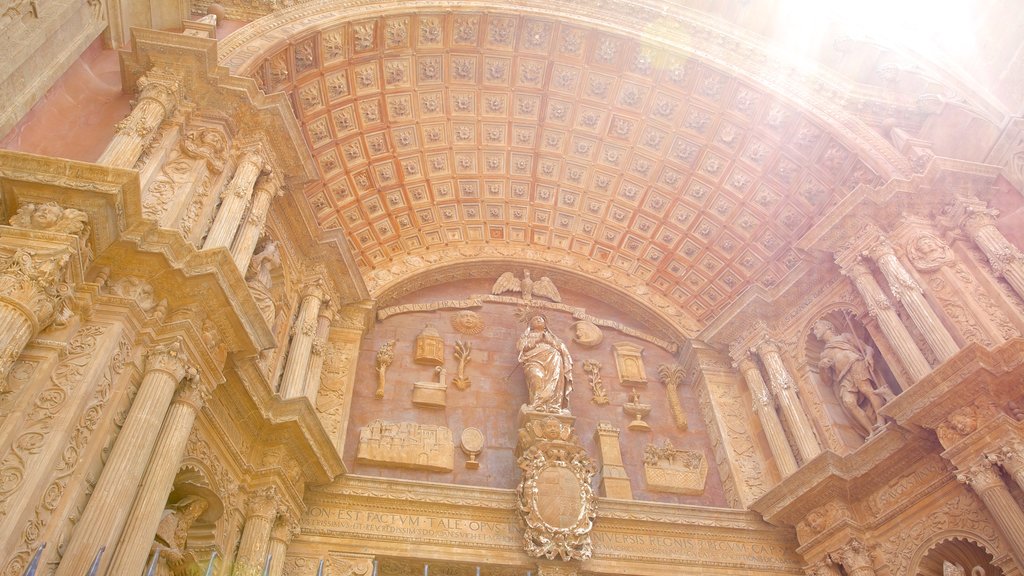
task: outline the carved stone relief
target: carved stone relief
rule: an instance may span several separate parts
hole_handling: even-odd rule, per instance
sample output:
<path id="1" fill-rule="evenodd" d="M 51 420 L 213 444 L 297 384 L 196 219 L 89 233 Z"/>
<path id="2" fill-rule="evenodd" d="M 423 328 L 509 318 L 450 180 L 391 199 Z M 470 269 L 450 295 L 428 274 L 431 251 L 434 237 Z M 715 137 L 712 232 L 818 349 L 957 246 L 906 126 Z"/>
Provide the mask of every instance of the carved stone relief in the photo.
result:
<path id="1" fill-rule="evenodd" d="M 707 463 L 703 453 L 697 451 L 676 449 L 667 438 L 661 445 L 648 444 L 643 455 L 644 473 L 648 490 L 691 495 L 699 495 L 704 492 L 707 472 Z"/>
<path id="2" fill-rule="evenodd" d="M 470 335 L 475 335 L 481 333 L 485 326 L 484 322 L 478 313 L 471 310 L 461 310 L 450 316 L 450 323 L 455 330 L 463 334 Z"/>
<path id="3" fill-rule="evenodd" d="M 592 396 L 591 400 L 594 404 L 601 405 L 606 405 L 610 402 L 600 373 L 602 366 L 600 362 L 588 359 L 583 362 L 582 368 L 588 378 L 588 382 L 592 391 Z"/>
<path id="4" fill-rule="evenodd" d="M 446 404 L 447 380 L 447 371 L 443 366 L 439 366 L 434 369 L 438 376 L 438 382 L 416 382 L 413 384 L 412 399 L 412 403 L 417 406 L 437 408 L 444 408 Z"/>
<path id="5" fill-rule="evenodd" d="M 619 380 L 620 384 L 627 387 L 646 386 L 647 382 L 647 378 L 642 355 L 644 349 L 631 343 L 625 342 L 620 342 L 612 345 L 615 357 Z"/>
<path id="6" fill-rule="evenodd" d="M 380 420 L 376 420 L 366 427 L 361 429 L 356 459 L 359 463 L 449 472 L 453 469 L 454 455 L 454 444 L 451 430 L 445 427 L 418 424 L 413 422 L 390 423 Z"/>
<path id="7" fill-rule="evenodd" d="M 564 561 L 589 559 L 592 554 L 591 531 L 596 514 L 596 500 L 591 487 L 591 480 L 597 469 L 573 432 L 571 416 L 557 416 L 524 411 L 521 416 L 517 463 L 522 473 L 522 478 L 516 490 L 517 506 L 524 525 L 525 550 L 530 556 Z"/>

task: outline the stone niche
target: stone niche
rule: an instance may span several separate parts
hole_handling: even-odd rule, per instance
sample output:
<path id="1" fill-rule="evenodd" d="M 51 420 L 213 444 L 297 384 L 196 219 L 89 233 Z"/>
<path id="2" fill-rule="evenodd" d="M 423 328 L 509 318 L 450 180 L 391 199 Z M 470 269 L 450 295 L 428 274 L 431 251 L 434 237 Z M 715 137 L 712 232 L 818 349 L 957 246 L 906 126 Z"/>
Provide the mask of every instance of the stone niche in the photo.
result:
<path id="1" fill-rule="evenodd" d="M 696 451 L 675 449 L 670 442 L 666 441 L 660 446 L 648 445 L 644 454 L 644 474 L 647 490 L 654 492 L 664 492 L 687 495 L 701 495 L 704 491 L 708 468 L 707 461 L 703 453 Z"/>
<path id="2" fill-rule="evenodd" d="M 358 463 L 365 464 L 446 472 L 452 471 L 454 462 L 454 442 L 451 430 L 443 426 L 423 425 L 412 422 L 402 422 L 394 423 L 376 419 L 367 426 L 360 429 L 359 442 L 356 459 Z"/>

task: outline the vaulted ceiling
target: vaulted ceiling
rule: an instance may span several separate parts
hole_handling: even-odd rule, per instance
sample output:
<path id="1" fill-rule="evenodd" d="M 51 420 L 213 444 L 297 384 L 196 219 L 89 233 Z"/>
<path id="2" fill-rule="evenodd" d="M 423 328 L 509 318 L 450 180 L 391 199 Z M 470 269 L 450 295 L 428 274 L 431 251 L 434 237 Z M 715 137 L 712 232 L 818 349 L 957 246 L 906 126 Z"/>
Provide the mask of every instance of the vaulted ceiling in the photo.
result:
<path id="1" fill-rule="evenodd" d="M 479 256 L 542 261 L 608 280 L 641 283 L 656 305 L 701 323 L 715 316 L 749 285 L 769 288 L 783 281 L 802 258 L 791 246 L 821 213 L 860 183 L 878 182 L 877 170 L 814 115 L 758 83 L 685 51 L 608 29 L 536 15 L 451 11 L 403 13 L 336 23 L 294 37 L 259 60 L 250 72 L 265 92 L 287 91 L 322 179 L 304 190 L 312 212 L 322 230 L 343 229 L 371 291 L 425 265 Z"/>

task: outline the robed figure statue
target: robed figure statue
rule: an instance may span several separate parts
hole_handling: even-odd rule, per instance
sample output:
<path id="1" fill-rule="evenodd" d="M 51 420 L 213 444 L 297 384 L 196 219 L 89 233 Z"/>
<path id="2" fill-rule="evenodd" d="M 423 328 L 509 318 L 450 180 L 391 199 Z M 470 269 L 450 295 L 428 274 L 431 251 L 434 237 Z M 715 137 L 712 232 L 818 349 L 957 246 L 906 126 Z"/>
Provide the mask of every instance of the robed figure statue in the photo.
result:
<path id="1" fill-rule="evenodd" d="M 885 422 L 880 412 L 881 407 L 893 394 L 884 383 L 876 382 L 873 367 L 873 349 L 866 346 L 859 346 L 851 333 L 839 333 L 831 323 L 826 320 L 819 320 L 814 325 L 813 330 L 816 337 L 825 344 L 820 356 L 819 373 L 827 384 L 834 386 L 841 404 L 856 424 L 862 435 L 869 436 L 878 430 Z"/>
<path id="2" fill-rule="evenodd" d="M 568 396 L 572 389 L 572 360 L 566 345 L 547 328 L 545 316 L 535 315 L 529 321 L 528 326 L 517 342 L 520 363 L 522 364 L 529 395 L 528 407 L 533 411 L 557 414 L 568 414 Z"/>

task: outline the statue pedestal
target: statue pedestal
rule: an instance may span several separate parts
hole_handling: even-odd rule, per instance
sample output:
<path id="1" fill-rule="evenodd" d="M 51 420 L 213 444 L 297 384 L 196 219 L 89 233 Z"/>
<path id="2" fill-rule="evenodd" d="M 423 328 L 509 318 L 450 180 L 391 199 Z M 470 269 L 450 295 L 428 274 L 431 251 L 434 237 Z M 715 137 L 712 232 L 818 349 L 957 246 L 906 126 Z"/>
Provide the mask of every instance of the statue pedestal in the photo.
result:
<path id="1" fill-rule="evenodd" d="M 569 414 L 539 413 L 524 407 L 520 411 L 520 428 L 516 452 L 522 477 L 516 491 L 517 505 L 524 528 L 524 550 L 531 556 L 564 561 L 578 561 L 590 558 L 592 551 L 590 533 L 596 513 L 596 500 L 591 487 L 591 481 L 596 471 L 593 461 L 582 446 L 573 429 L 575 418 Z"/>

